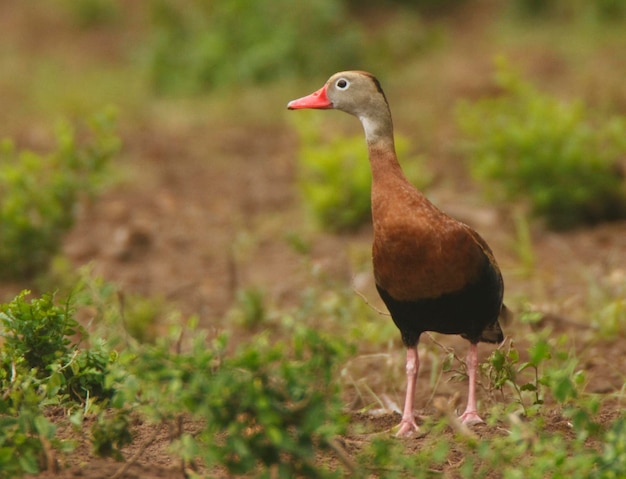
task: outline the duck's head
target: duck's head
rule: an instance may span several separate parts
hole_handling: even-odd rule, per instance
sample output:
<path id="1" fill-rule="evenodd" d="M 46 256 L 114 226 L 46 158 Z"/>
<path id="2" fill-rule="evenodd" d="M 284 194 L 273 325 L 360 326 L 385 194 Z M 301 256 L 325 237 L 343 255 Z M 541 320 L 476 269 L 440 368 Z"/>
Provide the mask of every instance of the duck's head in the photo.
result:
<path id="1" fill-rule="evenodd" d="M 358 117 L 363 125 L 368 142 L 376 140 L 381 137 L 392 137 L 392 127 L 391 116 L 387 100 L 378 80 L 372 74 L 362 71 L 344 71 L 332 75 L 322 88 L 309 95 L 289 102 L 287 106 L 289 110 L 298 109 L 337 109 Z"/>
<path id="2" fill-rule="evenodd" d="M 332 75 L 322 88 L 311 94 L 288 103 L 288 109 L 337 109 L 360 117 L 367 116 L 368 110 L 380 107 L 381 102 L 387 104 L 386 98 L 378 80 L 371 73 L 360 71 L 344 71 Z"/>

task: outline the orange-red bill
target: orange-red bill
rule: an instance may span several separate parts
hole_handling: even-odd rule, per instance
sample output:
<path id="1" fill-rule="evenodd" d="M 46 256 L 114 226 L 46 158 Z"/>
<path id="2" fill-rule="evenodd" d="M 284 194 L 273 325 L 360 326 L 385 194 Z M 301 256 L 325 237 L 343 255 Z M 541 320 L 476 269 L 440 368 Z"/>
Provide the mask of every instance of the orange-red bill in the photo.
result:
<path id="1" fill-rule="evenodd" d="M 328 98 L 326 92 L 326 86 L 325 86 L 311 94 L 301 98 L 293 100 L 288 103 L 287 108 L 291 110 L 296 109 L 328 109 L 332 108 L 332 103 Z"/>

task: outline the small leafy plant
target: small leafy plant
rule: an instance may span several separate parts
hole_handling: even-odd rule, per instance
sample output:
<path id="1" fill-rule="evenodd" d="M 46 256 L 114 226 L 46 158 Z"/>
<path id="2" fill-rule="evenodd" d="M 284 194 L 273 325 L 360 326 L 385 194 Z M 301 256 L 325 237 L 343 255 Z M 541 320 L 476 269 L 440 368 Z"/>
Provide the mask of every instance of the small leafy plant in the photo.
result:
<path id="1" fill-rule="evenodd" d="M 12 364 L 20 364 L 29 370 L 36 369 L 39 377 L 45 375 L 49 366 L 71 355 L 70 338 L 76 335 L 80 337 L 83 332 L 73 317 L 69 302 L 62 306 L 56 306 L 53 294 L 45 294 L 40 298 L 28 302 L 25 297 L 31 292 L 23 290 L 13 301 L 0 309 L 0 320 L 2 324 L 1 335 L 4 341 L 2 348 L 2 361 L 4 366 L 8 367 Z"/>
<path id="2" fill-rule="evenodd" d="M 279 342 L 270 345 L 267 335 L 259 335 L 230 357 L 224 356 L 225 338 L 219 338 L 208 348 L 204 335 L 195 335 L 190 353 L 171 354 L 168 344 L 163 342 L 152 347 L 145 347 L 127 376 L 118 385 L 120 393 L 111 403 L 124 404 L 131 398 L 140 397 L 145 399 L 140 406 L 147 415 L 160 421 L 174 418 L 177 414 L 186 413 L 206 422 L 202 430 L 193 435 L 184 432 L 175 443 L 175 448 L 188 463 L 201 458 L 208 465 L 225 467 L 232 476 L 276 469 L 281 477 L 328 477 L 329 473 L 315 464 L 316 451 L 332 448 L 332 438 L 346 427 L 334 375 L 336 362 L 345 352 L 345 346 L 310 329 L 294 330 L 292 346 Z"/>
<path id="3" fill-rule="evenodd" d="M 94 343 L 90 349 L 79 348 L 80 341 L 88 338 L 86 332 L 76 320 L 73 300 L 69 298 L 59 305 L 54 294 L 45 294 L 38 298 L 27 300 L 28 291 L 23 291 L 11 303 L 0 305 L 0 400 L 0 477 L 19 477 L 24 473 L 37 473 L 40 468 L 54 468 L 56 461 L 56 451 L 68 451 L 71 447 L 70 441 L 61 441 L 55 437 L 56 428 L 46 416 L 45 411 L 46 406 L 61 405 L 68 407 L 78 404 L 88 405 L 95 401 L 106 401 L 113 393 L 106 384 L 109 371 L 116 358 L 102 341 Z"/>
<path id="4" fill-rule="evenodd" d="M 129 411 L 122 409 L 117 409 L 110 413 L 106 412 L 100 414 L 91 429 L 92 436 L 91 440 L 95 454 L 101 457 L 112 457 L 119 461 L 123 461 L 123 456 L 121 452 L 121 448 L 126 445 L 131 444 L 133 439 L 130 429 L 130 416 Z"/>
<path id="5" fill-rule="evenodd" d="M 39 405 L 43 398 L 41 393 L 38 393 L 34 383 L 31 378 L 20 376 L 14 376 L 12 389 L 4 391 L 0 399 L 0 478 L 5 479 L 20 477 L 25 473 L 35 474 L 39 471 L 42 464 L 46 467 L 53 468 L 55 460 L 53 449 L 67 450 L 72 446 L 55 438 L 56 427 L 45 416 Z"/>
<path id="6" fill-rule="evenodd" d="M 626 216 L 626 184 L 617 162 L 626 153 L 626 122 L 620 118 L 613 118 L 602 123 L 592 122 L 582 102 L 563 102 L 542 93 L 524 81 L 504 62 L 499 62 L 496 80 L 503 93 L 496 97 L 483 99 L 473 103 L 465 102 L 458 107 L 458 123 L 466 138 L 472 175 L 485 186 L 486 191 L 499 199 L 526 202 L 534 214 L 545 219 L 549 227 L 563 229 Z"/>
<path id="7" fill-rule="evenodd" d="M 247 287 L 238 291 L 236 296 L 237 302 L 234 313 L 237 321 L 241 323 L 246 329 L 253 330 L 264 323 L 267 317 L 266 302 L 264 291 L 256 287 Z"/>
<path id="8" fill-rule="evenodd" d="M 10 382 L 10 377 L 22 374 L 32 375 L 46 387 L 53 394 L 70 397 L 74 400 L 83 401 L 87 396 L 105 398 L 111 393 L 104 385 L 104 377 L 109 364 L 116 358 L 108 350 L 105 343 L 96 344 L 90 349 L 79 349 L 79 343 L 87 337 L 86 332 L 75 319 L 72 301 L 69 297 L 63 305 L 58 305 L 54 295 L 48 293 L 27 302 L 28 291 L 23 291 L 10 303 L 0 306 L 0 336 L 3 340 L 0 356 L 0 366 L 5 372 L 3 377 Z"/>
<path id="9" fill-rule="evenodd" d="M 120 143 L 114 132 L 114 124 L 110 113 L 106 112 L 96 116 L 89 122 L 90 128 L 88 139 L 83 142 L 79 140 L 77 130 L 65 122 L 57 129 L 57 149 L 49 154 L 39 154 L 29 150 L 17 151 L 11 141 L 5 140 L 0 146 L 0 279 L 29 278 L 45 270 L 54 254 L 58 251 L 64 234 L 73 224 L 77 205 L 82 197 L 95 195 L 103 181 L 110 160 L 119 149 Z"/>
<path id="10" fill-rule="evenodd" d="M 520 354 L 511 342 L 504 348 L 495 349 L 485 363 L 481 364 L 481 370 L 486 377 L 488 386 L 503 393 L 504 386 L 509 385 L 515 392 L 518 401 L 527 416 L 530 412 L 523 392 L 532 393 L 532 407 L 540 406 L 544 401 L 542 395 L 543 377 L 539 370 L 550 357 L 550 347 L 546 342 L 539 340 L 528 349 L 528 360 L 520 363 Z M 531 371 L 532 375 L 529 380 L 522 379 L 521 375 L 526 371 Z"/>

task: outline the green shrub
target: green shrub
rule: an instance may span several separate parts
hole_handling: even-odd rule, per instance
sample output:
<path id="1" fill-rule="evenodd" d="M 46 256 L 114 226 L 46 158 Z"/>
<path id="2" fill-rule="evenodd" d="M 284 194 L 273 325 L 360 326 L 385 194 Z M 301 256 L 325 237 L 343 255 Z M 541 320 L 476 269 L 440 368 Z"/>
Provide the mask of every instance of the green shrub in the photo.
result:
<path id="1" fill-rule="evenodd" d="M 323 229 L 335 232 L 340 232 L 353 230 L 364 224 L 369 220 L 371 213 L 370 191 L 371 187 L 371 176 L 369 163 L 362 135 L 345 138 L 336 137 L 327 142 L 303 143 L 298 158 L 300 171 L 299 180 L 301 195 L 308 210 Z"/>
<path id="2" fill-rule="evenodd" d="M 22 291 L 12 302 L 0 306 L 0 336 L 3 340 L 0 352 L 0 367 L 4 369 L 6 379 L 12 374 L 20 373 L 32 375 L 48 388 L 50 394 L 56 394 L 80 401 L 90 398 L 107 398 L 112 392 L 105 387 L 105 374 L 109 365 L 115 358 L 107 348 L 104 342 L 94 344 L 91 349 L 79 349 L 78 344 L 87 338 L 87 333 L 75 319 L 73 302 L 69 299 L 62 305 L 57 305 L 54 295 L 48 293 L 27 302 L 26 297 L 29 291 Z"/>
<path id="3" fill-rule="evenodd" d="M 531 18 L 544 17 L 555 14 L 555 12 L 558 8 L 559 0 L 515 0 L 512 4 L 516 14 L 522 17 L 527 17 Z"/>
<path id="4" fill-rule="evenodd" d="M 153 342 L 158 332 L 158 323 L 168 309 L 163 299 L 156 297 L 147 297 L 136 294 L 123 294 L 116 290 L 107 300 L 121 301 L 123 326 L 125 334 L 129 335 L 136 340 L 142 342 Z"/>
<path id="5" fill-rule="evenodd" d="M 626 418 L 622 417 L 613 423 L 604 436 L 604 441 L 603 450 L 597 461 L 598 468 L 593 477 L 609 479 L 615 479 L 619 477 L 626 477 Z"/>
<path id="6" fill-rule="evenodd" d="M 83 196 L 95 194 L 103 181 L 108 163 L 119 147 L 119 142 L 113 131 L 113 122 L 110 114 L 106 113 L 94 117 L 90 122 L 90 131 L 84 143 L 79 141 L 76 129 L 65 123 L 57 129 L 57 149 L 50 154 L 39 154 L 28 150 L 17 151 L 12 142 L 5 140 L 0 147 L 0 279 L 29 278 L 45 270 L 54 254 L 58 251 L 64 234 L 73 224 L 76 206 Z"/>
<path id="7" fill-rule="evenodd" d="M 22 399 L 17 407 L 5 408 L 6 404 L 11 401 L 5 398 L 6 392 L 0 397 L 0 409 L 2 413 L 0 417 L 0 479 L 11 479 L 22 477 L 24 473 L 35 474 L 39 472 L 41 464 L 52 466 L 51 464 L 47 464 L 48 454 L 51 448 L 68 450 L 69 445 L 55 438 L 56 428 L 44 415 L 39 405 L 41 397 L 37 395 L 31 381 L 27 378 L 15 377 L 15 384 L 13 388 L 24 392 Z"/>
<path id="8" fill-rule="evenodd" d="M 68 303 L 61 307 L 55 304 L 53 295 L 45 294 L 40 298 L 26 301 L 26 295 L 30 293 L 24 290 L 10 303 L 0 307 L 1 336 L 3 340 L 1 354 L 3 365 L 8 368 L 11 364 L 20 364 L 29 370 L 36 369 L 39 377 L 45 375 L 50 365 L 70 356 L 71 352 L 71 337 L 81 333 L 81 328 L 73 318 L 73 313 Z"/>
<path id="9" fill-rule="evenodd" d="M 254 473 L 254 477 L 268 477 L 269 471 L 276 469 L 279 477 L 327 477 L 333 474 L 315 463 L 316 454 L 323 450 L 328 450 L 335 435 L 343 431 L 346 424 L 336 378 L 338 361 L 347 353 L 347 347 L 340 341 L 307 328 L 291 330 L 289 343 L 278 341 L 271 345 L 268 335 L 254 336 L 235 352 L 225 356 L 226 340 L 223 336 L 208 344 L 204 335 L 194 332 L 190 351 L 173 354 L 167 340 L 152 346 L 145 345 L 129 366 L 129 373 L 117 384 L 118 394 L 111 403 L 118 408 L 142 398 L 138 410 L 159 421 L 170 420 L 182 413 L 202 420 L 202 429 L 193 434 L 183 433 L 173 446 L 185 461 L 203 460 L 209 467 L 225 468 L 231 476 Z"/>
<path id="10" fill-rule="evenodd" d="M 322 71 L 345 69 L 345 65 L 357 65 L 361 52 L 360 43 L 361 35 L 356 25 L 347 20 L 342 0 L 320 0 L 313 2 L 292 2 L 288 0 L 236 0 L 217 2 L 210 0 L 181 1 L 169 0 L 152 0 L 153 38 L 149 53 L 150 74 L 156 90 L 163 93 L 195 93 L 209 90 L 217 86 L 239 86 L 265 82 L 297 75 L 317 75 Z"/>
<path id="11" fill-rule="evenodd" d="M 362 135 L 345 137 L 336 135 L 325 141 L 318 132 L 322 130 L 313 124 L 297 123 L 300 139 L 300 148 L 298 156 L 299 184 L 300 193 L 306 208 L 323 229 L 334 232 L 344 232 L 354 230 L 371 220 L 371 174 L 366 145 Z M 396 134 L 395 142 L 398 155 L 401 159 L 407 177 L 420 187 L 424 187 L 431 179 L 430 173 L 424 171 L 424 162 L 421 156 L 407 157 L 410 149 L 409 141 L 403 136 Z"/>
<path id="12" fill-rule="evenodd" d="M 263 324 L 267 318 L 266 301 L 265 295 L 263 291 L 257 287 L 248 287 L 237 291 L 236 299 L 236 307 L 235 312 L 237 321 L 246 328 L 251 330 Z"/>
<path id="13" fill-rule="evenodd" d="M 626 18 L 626 4 L 620 0 L 596 0 L 593 4 L 595 17 L 601 21 L 611 22 L 622 21 Z"/>
<path id="14" fill-rule="evenodd" d="M 506 384 L 514 389 L 523 406 L 499 404 L 493 407 L 485 429 L 463 434 L 451 410 L 440 416 L 430 414 L 420 425 L 425 433 L 418 444 L 390 438 L 388 433 L 363 434 L 362 421 L 347 435 L 346 451 L 339 435 L 346 435 L 345 395 L 340 394 L 347 355 L 352 352 L 340 335 L 321 332 L 320 324 L 305 323 L 313 310 L 327 314 L 344 305 L 301 306 L 291 319 L 286 313 L 281 324 L 284 340 L 276 340 L 270 332 L 246 339 L 237 350 L 228 346 L 225 335 L 210 340 L 192 324 L 187 330 L 178 325 L 151 344 L 131 342 L 114 359 L 103 342 L 90 336 L 90 348 L 80 349 L 58 338 L 76 329 L 66 316 L 73 316 L 74 301 L 56 307 L 51 294 L 25 302 L 23 293 L 10 304 L 0 309 L 34 327 L 33 315 L 45 323 L 48 317 L 61 324 L 46 329 L 56 333 L 44 333 L 62 354 L 46 354 L 52 361 L 49 375 L 39 375 L 40 366 L 30 369 L 16 357 L 26 351 L 15 340 L 3 354 L 13 350 L 13 361 L 4 361 L 0 376 L 0 479 L 37 473 L 61 451 L 70 451 L 71 443 L 57 438 L 56 425 L 44 413 L 47 404 L 66 406 L 70 423 L 80 428 L 84 416 L 91 416 L 90 437 L 95 454 L 123 459 L 123 447 L 131 442 L 134 421 L 154 421 L 170 428 L 173 443 L 170 449 L 181 455 L 186 470 L 201 460 L 209 476 L 216 472 L 234 477 L 297 477 L 308 478 L 353 477 L 420 478 L 443 477 L 492 477 L 495 470 L 504 478 L 584 477 L 615 478 L 624 476 L 626 460 L 625 423 L 623 413 L 606 422 L 606 415 L 615 412 L 615 396 L 593 395 L 584 391 L 586 381 L 575 354 L 563 347 L 568 338 L 547 334 L 534 338 L 528 351 L 518 353 L 512 346 L 495 352 L 480 369 L 487 374 L 486 390 L 501 391 Z M 98 374 L 107 389 L 115 392 L 108 399 L 76 408 L 62 388 L 75 376 L 64 376 L 76 366 L 84 378 Z M 193 427 L 180 427 L 183 419 L 192 421 Z M 310 302 L 324 303 L 319 295 Z M 182 338 L 192 338 L 182 346 Z M 138 450 L 150 444 L 150 438 Z"/>
<path id="15" fill-rule="evenodd" d="M 213 463 L 222 463 L 231 473 L 240 474 L 255 471 L 260 464 L 264 468 L 276 467 L 280 477 L 328 477 L 332 474 L 315 464 L 316 451 L 329 449 L 330 441 L 343 429 L 345 422 L 341 412 L 342 405 L 333 373 L 337 359 L 345 348 L 337 341 L 326 338 L 312 330 L 295 333 L 293 348 L 280 343 L 269 347 L 258 341 L 226 362 L 220 374 L 215 376 L 213 387 L 217 394 L 210 394 L 204 408 L 209 426 L 201 438 L 209 443 L 207 458 Z M 217 443 L 212 439 L 221 432 L 227 432 L 223 443 Z"/>
<path id="16" fill-rule="evenodd" d="M 71 442 L 55 438 L 56 428 L 44 414 L 47 405 L 60 405 L 70 408 L 78 402 L 85 405 L 85 410 L 96 401 L 102 402 L 111 396 L 112 391 L 107 385 L 107 375 L 117 356 L 109 350 L 104 341 L 95 341 L 91 348 L 78 348 L 78 342 L 87 339 L 87 335 L 74 318 L 74 303 L 69 299 L 61 305 L 57 304 L 54 295 L 48 294 L 26 301 L 27 294 L 24 290 L 11 303 L 0 305 L 0 418 L 0 478 L 20 477 L 25 473 L 36 473 L 51 466 L 56 450 L 69 451 L 72 447 Z"/>
<path id="17" fill-rule="evenodd" d="M 110 412 L 104 412 L 100 414 L 91 429 L 91 440 L 94 452 L 97 456 L 104 457 L 112 457 L 116 460 L 120 461 L 124 460 L 120 449 L 124 446 L 132 443 L 132 435 L 130 431 L 130 415 L 128 410 L 114 410 Z"/>
<path id="18" fill-rule="evenodd" d="M 483 183 L 485 190 L 501 200 L 526 201 L 535 215 L 544 217 L 550 227 L 558 229 L 570 228 L 578 225 L 619 218 L 626 215 L 626 190 L 623 176 L 620 172 L 617 162 L 626 152 L 626 123 L 620 117 L 601 122 L 592 122 L 582 102 L 563 102 L 541 93 L 524 81 L 505 64 L 500 63 L 496 78 L 502 94 L 494 98 L 486 98 L 473 103 L 463 102 L 458 109 L 458 123 L 468 141 L 468 149 L 471 172 L 476 179 Z"/>

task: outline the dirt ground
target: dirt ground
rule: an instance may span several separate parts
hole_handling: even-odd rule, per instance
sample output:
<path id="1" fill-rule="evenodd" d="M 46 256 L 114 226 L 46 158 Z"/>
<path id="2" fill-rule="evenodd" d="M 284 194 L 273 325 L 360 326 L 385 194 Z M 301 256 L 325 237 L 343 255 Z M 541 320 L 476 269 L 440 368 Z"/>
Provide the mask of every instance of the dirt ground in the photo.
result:
<path id="1" fill-rule="evenodd" d="M 305 222 L 295 191 L 297 142 L 294 132 L 286 127 L 172 123 L 165 125 L 144 120 L 140 125 L 126 126 L 123 132 L 124 151 L 117 163 L 129 178 L 80 211 L 78 222 L 65 241 L 64 252 L 74 268 L 90 263 L 95 274 L 116 283 L 122 292 L 162 298 L 186 315 L 197 314 L 202 327 L 217 331 L 230 328 L 227 314 L 240 287 L 260 286 L 275 306 L 292 304 L 309 279 L 299 256 L 288 244 L 289 224 L 300 228 Z M 593 326 L 586 314 L 590 288 L 619 291 L 626 280 L 626 222 L 604 224 L 566 233 L 547 232 L 538 225 L 532 229 L 534 264 L 531 274 L 521 272 L 512 213 L 506 204 L 496 207 L 485 203 L 456 166 L 457 157 L 448 150 L 450 129 L 442 125 L 428 152 L 438 159 L 432 162 L 436 180 L 427 193 L 446 211 L 475 227 L 490 243 L 503 270 L 507 301 L 519 307 L 519 298 L 528 298 L 531 308 L 544 314 L 539 326 L 567 336 L 579 352 L 588 375 L 590 392 L 605 393 L 621 391 L 626 367 L 626 337 L 592 341 Z M 81 435 L 62 427 L 58 434 L 78 439 L 78 449 L 67 457 L 57 457 L 59 468 L 36 476 L 48 479 L 94 479 L 114 477 L 150 479 L 183 477 L 181 462 L 167 450 L 173 433 L 167 426 L 156 426 L 137 420 L 133 427 L 134 443 L 123 450 L 126 464 L 94 457 L 86 437 L 89 423 Z M 311 232 L 311 259 L 318 269 L 348 284 L 358 276 L 359 288 L 372 303 L 380 307 L 369 271 L 355 270 L 350 257 L 354 250 L 367 251 L 371 238 L 369 226 L 352 235 L 338 236 Z M 486 55 L 469 61 L 453 61 L 447 66 L 455 80 L 441 88 L 450 93 L 450 105 L 457 97 L 489 89 Z M 360 449 L 371 434 L 385 434 L 400 418 L 391 411 L 378 417 L 355 413 L 351 417 L 354 432 L 341 440 L 347 453 Z M 465 398 L 465 383 L 444 383 L 437 395 Z M 524 348 L 524 327 L 513 326 L 507 332 Z M 481 424 L 474 429 L 479 436 L 490 437 L 500 432 Z M 562 430 L 567 427 L 563 418 L 555 415 L 547 429 Z M 401 379 L 403 353 L 398 339 L 395 367 Z M 428 364 L 418 381 L 418 391 L 428 390 Z M 549 60 L 539 54 L 530 64 L 540 71 Z M 406 439 L 407 450 L 420 448 L 421 438 Z M 452 339 L 450 343 L 464 355 L 465 342 Z M 22 285 L 2 285 L 3 297 Z M 599 420 L 611 420 L 616 411 L 604 411 Z M 464 58 L 468 51 L 460 50 L 457 57 Z M 438 414 L 431 408 L 423 414 Z"/>

